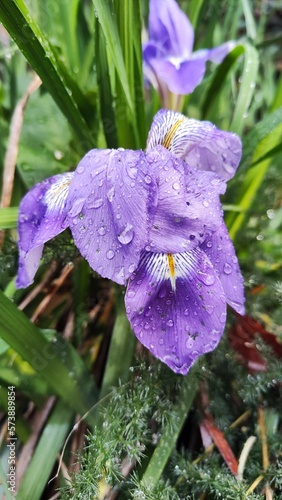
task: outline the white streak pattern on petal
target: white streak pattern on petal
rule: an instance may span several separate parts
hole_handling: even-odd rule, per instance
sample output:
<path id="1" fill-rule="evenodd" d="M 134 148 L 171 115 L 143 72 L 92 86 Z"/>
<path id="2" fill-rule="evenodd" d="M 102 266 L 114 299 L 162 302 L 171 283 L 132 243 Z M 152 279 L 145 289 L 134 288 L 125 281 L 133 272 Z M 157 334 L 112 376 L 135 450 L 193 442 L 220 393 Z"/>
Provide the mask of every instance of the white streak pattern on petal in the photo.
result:
<path id="1" fill-rule="evenodd" d="M 176 282 L 177 278 L 184 278 L 191 277 L 196 274 L 197 266 L 197 256 L 198 250 L 196 249 L 192 251 L 181 253 L 170 254 L 173 260 L 174 266 L 174 273 L 172 273 L 169 263 L 168 254 L 164 253 L 144 253 L 140 262 L 140 267 L 144 265 L 152 279 L 158 283 L 169 279 L 171 282 L 173 291 L 176 291 Z"/>
<path id="2" fill-rule="evenodd" d="M 57 213 L 61 213 L 63 210 L 68 193 L 70 184 L 73 178 L 74 173 L 72 172 L 70 173 L 66 173 L 47 190 L 43 199 L 44 204 L 47 205 L 48 212 L 55 209 Z"/>

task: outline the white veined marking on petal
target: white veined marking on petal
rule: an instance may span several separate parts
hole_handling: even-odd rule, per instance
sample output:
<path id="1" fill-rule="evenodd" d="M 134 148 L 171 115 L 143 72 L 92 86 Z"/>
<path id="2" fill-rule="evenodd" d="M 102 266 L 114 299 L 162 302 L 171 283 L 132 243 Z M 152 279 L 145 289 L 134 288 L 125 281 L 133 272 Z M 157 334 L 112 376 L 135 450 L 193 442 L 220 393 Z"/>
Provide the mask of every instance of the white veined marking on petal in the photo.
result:
<path id="1" fill-rule="evenodd" d="M 148 255 L 145 253 L 140 265 L 144 264 L 146 267 L 150 275 L 158 282 L 160 282 L 169 279 L 171 283 L 172 289 L 175 293 L 176 289 L 176 282 L 177 278 L 186 278 L 193 275 L 197 268 L 197 261 L 196 257 L 197 249 L 187 252 L 171 254 L 172 253 L 154 253 Z"/>
<path id="2" fill-rule="evenodd" d="M 62 210 L 68 194 L 68 189 L 71 182 L 73 178 L 74 173 L 68 173 L 63 175 L 60 179 L 53 184 L 51 186 L 46 192 L 44 198 L 44 202 L 47 206 L 49 210 L 55 209 L 59 212 Z"/>

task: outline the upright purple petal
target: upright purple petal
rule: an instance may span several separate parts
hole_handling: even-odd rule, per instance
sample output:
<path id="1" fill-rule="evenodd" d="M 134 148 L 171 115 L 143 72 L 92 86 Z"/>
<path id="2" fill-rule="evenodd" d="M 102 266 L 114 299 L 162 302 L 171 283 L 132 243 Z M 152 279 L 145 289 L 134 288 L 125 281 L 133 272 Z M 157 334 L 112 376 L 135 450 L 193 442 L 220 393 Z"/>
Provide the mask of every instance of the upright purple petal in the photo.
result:
<path id="1" fill-rule="evenodd" d="M 222 224 L 222 210 L 219 195 L 225 191 L 226 183 L 215 175 L 209 172 L 199 171 L 188 167 L 183 161 L 178 159 L 162 146 L 158 146 L 146 154 L 152 175 L 156 178 L 158 185 L 158 200 L 152 216 L 152 224 L 149 236 L 149 243 L 146 247 L 147 250 L 155 252 L 181 252 L 193 249 L 201 243 L 217 229 Z"/>
<path id="2" fill-rule="evenodd" d="M 207 256 L 199 249 L 195 249 L 190 252 L 172 255 L 144 253 L 137 270 L 130 278 L 125 298 L 127 316 L 138 339 L 158 358 L 168 365 L 176 373 L 186 374 L 193 363 L 199 356 L 214 349 L 218 344 L 224 329 L 226 318 L 226 301 L 222 286 Z"/>
<path id="3" fill-rule="evenodd" d="M 35 273 L 39 265 L 44 243 L 63 231 L 67 226 L 65 205 L 70 184 L 73 178 L 73 173 L 66 173 L 57 175 L 47 179 L 33 187 L 25 196 L 20 203 L 19 210 L 18 230 L 19 238 L 18 244 L 19 248 L 19 266 L 16 284 L 18 288 L 26 287 L 32 283 Z"/>
<path id="4" fill-rule="evenodd" d="M 222 284 L 226 298 L 228 304 L 240 314 L 244 314 L 245 311 L 244 306 L 244 289 L 243 278 L 239 266 L 237 257 L 231 240 L 226 227 L 224 223 L 208 238 L 207 238 L 201 246 L 201 248 L 209 258 Z"/>
<path id="5" fill-rule="evenodd" d="M 109 278 L 118 283 L 124 284 L 137 265 L 139 260 L 141 251 L 147 240 L 150 223 L 148 209 L 148 205 L 153 205 L 153 198 L 155 194 L 155 186 L 153 178 L 148 173 L 148 167 L 145 155 L 142 151 L 120 150 L 91 150 L 80 162 L 76 170 L 67 201 L 68 219 L 75 243 L 81 253 L 88 261 L 91 267 L 102 276 Z"/>
<path id="6" fill-rule="evenodd" d="M 193 119 L 189 119 L 183 115 L 169 110 L 160 110 L 155 116 L 149 132 L 147 143 L 147 152 L 159 144 L 167 148 L 173 155 L 184 160 L 189 166 L 201 170 L 212 171 L 226 180 L 231 179 L 235 173 L 241 158 L 242 147 L 240 138 L 234 133 L 221 130 L 211 123 L 206 121 L 200 121 Z"/>
<path id="7" fill-rule="evenodd" d="M 180 8 L 175 0 L 150 0 L 149 11 L 149 35 L 150 41 L 161 47 L 163 51 L 170 55 L 181 56 L 189 56 L 192 52 L 194 40 L 194 33 L 192 25 L 187 17 Z"/>

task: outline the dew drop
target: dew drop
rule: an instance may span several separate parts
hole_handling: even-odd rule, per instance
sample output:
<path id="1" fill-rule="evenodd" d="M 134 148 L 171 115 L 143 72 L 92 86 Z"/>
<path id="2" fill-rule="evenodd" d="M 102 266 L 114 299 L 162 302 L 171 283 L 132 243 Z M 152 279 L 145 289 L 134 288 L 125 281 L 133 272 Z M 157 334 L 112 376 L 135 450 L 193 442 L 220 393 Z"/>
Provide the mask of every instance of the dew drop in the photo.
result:
<path id="1" fill-rule="evenodd" d="M 101 226 L 98 230 L 98 234 L 102 236 L 105 235 L 106 231 L 105 227 L 103 226 Z"/>
<path id="2" fill-rule="evenodd" d="M 175 182 L 172 187 L 173 187 L 174 190 L 178 191 L 180 188 L 180 184 L 177 182 Z"/>
<path id="3" fill-rule="evenodd" d="M 185 309 L 184 311 L 184 315 L 187 316 L 189 315 L 189 309 Z"/>
<path id="4" fill-rule="evenodd" d="M 118 237 L 119 242 L 125 245 L 125 244 L 129 244 L 132 240 L 134 235 L 133 227 L 131 224 L 127 223 L 125 228 L 123 230 L 118 236 L 117 239 Z"/>
<path id="5" fill-rule="evenodd" d="M 146 175 L 145 178 L 145 182 L 146 184 L 150 184 L 152 180 L 150 176 L 148 175 Z"/>
<path id="6" fill-rule="evenodd" d="M 209 312 L 207 313 L 211 315 L 212 314 L 214 310 L 214 306 L 210 305 L 207 305 L 206 307 L 206 311 Z"/>
<path id="7" fill-rule="evenodd" d="M 191 349 L 193 347 L 193 343 L 194 343 L 192 338 L 189 338 L 186 343 L 186 345 L 187 349 Z"/>
<path id="8" fill-rule="evenodd" d="M 232 268 L 230 264 L 226 263 L 225 262 L 224 267 L 223 269 L 225 274 L 230 274 L 232 272 Z"/>
<path id="9" fill-rule="evenodd" d="M 129 265 L 128 269 L 129 273 L 133 273 L 135 269 L 136 265 L 135 267 L 135 264 L 130 264 L 132 265 Z"/>
<path id="10" fill-rule="evenodd" d="M 127 293 L 127 296 L 130 298 L 134 297 L 136 294 L 137 293 L 133 290 L 129 290 Z"/>
<path id="11" fill-rule="evenodd" d="M 115 252 L 112 250 L 108 250 L 107 254 L 106 255 L 109 260 L 112 260 L 114 258 Z"/>
<path id="12" fill-rule="evenodd" d="M 166 322 L 167 326 L 168 326 L 172 327 L 174 324 L 173 320 L 171 319 Z"/>
<path id="13" fill-rule="evenodd" d="M 76 170 L 79 174 L 84 172 L 85 168 L 83 167 L 85 166 L 79 165 Z"/>
<path id="14" fill-rule="evenodd" d="M 160 338 L 162 339 L 159 339 L 159 345 L 163 345 L 164 343 L 164 339 Z"/>
<path id="15" fill-rule="evenodd" d="M 203 204 L 203 206 L 207 208 L 209 205 L 209 204 L 205 199 L 202 204 Z"/>
<path id="16" fill-rule="evenodd" d="M 208 248 L 211 248 L 212 246 L 212 241 L 209 240 L 209 242 L 208 240 L 206 244 Z"/>
<path id="17" fill-rule="evenodd" d="M 207 274 L 200 272 L 196 273 L 198 274 L 199 280 L 203 282 L 203 283 L 207 285 L 211 285 L 214 284 L 215 280 L 215 277 L 212 275 Z"/>
<path id="18" fill-rule="evenodd" d="M 101 207 L 103 203 L 103 199 L 99 198 L 94 200 L 91 203 L 91 200 L 88 204 L 88 208 L 97 208 Z"/>
<path id="19" fill-rule="evenodd" d="M 71 217 L 75 217 L 78 213 L 80 213 L 83 206 L 85 202 L 85 198 L 80 198 L 76 200 L 75 200 L 74 204 L 73 204 L 69 213 L 69 214 Z"/>
<path id="20" fill-rule="evenodd" d="M 220 321 L 221 323 L 225 323 L 226 321 L 226 313 L 222 313 L 220 316 Z"/>
<path id="21" fill-rule="evenodd" d="M 107 193 L 108 200 L 111 202 L 112 202 L 115 194 L 115 189 L 113 186 Z"/>

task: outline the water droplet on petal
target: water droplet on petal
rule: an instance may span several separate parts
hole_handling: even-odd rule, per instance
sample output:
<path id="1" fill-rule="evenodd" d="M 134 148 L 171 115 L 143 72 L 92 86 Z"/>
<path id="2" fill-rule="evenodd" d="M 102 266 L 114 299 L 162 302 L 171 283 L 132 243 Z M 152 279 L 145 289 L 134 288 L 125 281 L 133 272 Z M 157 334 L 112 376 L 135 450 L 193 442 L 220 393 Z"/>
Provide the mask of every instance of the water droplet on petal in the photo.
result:
<path id="1" fill-rule="evenodd" d="M 210 305 L 207 305 L 206 307 L 206 311 L 209 312 L 207 313 L 211 315 L 212 314 L 214 310 L 214 306 Z"/>
<path id="2" fill-rule="evenodd" d="M 197 273 L 199 280 L 203 282 L 203 283 L 207 285 L 211 285 L 214 284 L 215 280 L 215 277 L 212 275 L 200 272 Z"/>
<path id="3" fill-rule="evenodd" d="M 133 290 L 129 290 L 127 293 L 127 296 L 130 297 L 130 298 L 135 296 L 136 294 L 137 293 Z"/>
<path id="4" fill-rule="evenodd" d="M 145 178 L 145 182 L 146 184 L 150 184 L 152 179 L 151 178 L 149 175 L 146 175 Z"/>
<path id="5" fill-rule="evenodd" d="M 80 213 L 83 206 L 85 202 L 85 198 L 80 198 L 76 200 L 75 201 L 72 206 L 70 211 L 69 214 L 71 217 L 75 217 L 78 213 Z"/>
<path id="6" fill-rule="evenodd" d="M 76 170 L 77 174 L 78 172 L 79 174 L 84 172 L 85 168 L 84 166 L 80 165 L 79 165 Z"/>
<path id="7" fill-rule="evenodd" d="M 134 234 L 133 227 L 131 224 L 127 223 L 125 228 L 123 230 L 117 237 L 120 243 L 125 244 L 127 244 L 131 242 L 133 238 Z"/>
<path id="8" fill-rule="evenodd" d="M 107 254 L 106 255 L 109 260 L 112 260 L 114 258 L 115 252 L 112 250 L 108 250 Z"/>
<path id="9" fill-rule="evenodd" d="M 164 339 L 161 338 L 159 341 L 159 345 L 163 345 L 164 343 Z"/>
<path id="10" fill-rule="evenodd" d="M 101 207 L 103 203 L 103 199 L 99 198 L 101 199 L 95 199 L 92 201 L 88 202 L 88 208 L 97 208 Z"/>
<path id="11" fill-rule="evenodd" d="M 115 190 L 114 186 L 108 191 L 107 196 L 109 201 L 112 202 L 115 194 Z"/>
<path id="12" fill-rule="evenodd" d="M 232 268 L 230 264 L 226 263 L 225 262 L 224 267 L 223 269 L 225 274 L 230 274 L 232 272 Z"/>
<path id="13" fill-rule="evenodd" d="M 171 319 L 166 322 L 167 326 L 168 326 L 172 327 L 174 324 L 173 320 Z"/>
<path id="14" fill-rule="evenodd" d="M 203 204 L 203 206 L 207 208 L 209 205 L 209 204 L 205 199 L 202 204 Z"/>
<path id="15" fill-rule="evenodd" d="M 193 347 L 193 343 L 194 343 L 192 338 L 191 337 L 187 340 L 186 345 L 187 349 L 191 349 Z"/>
<path id="16" fill-rule="evenodd" d="M 212 246 L 212 241 L 209 240 L 209 242 L 208 240 L 206 244 L 208 248 L 211 248 Z"/>
<path id="17" fill-rule="evenodd" d="M 133 273 L 135 269 L 136 265 L 135 267 L 135 264 L 130 264 L 132 265 L 129 265 L 128 269 L 129 273 Z"/>
<path id="18" fill-rule="evenodd" d="M 102 236 L 105 235 L 106 231 L 105 227 L 103 226 L 101 226 L 98 230 L 98 234 Z"/>
<path id="19" fill-rule="evenodd" d="M 177 182 L 175 182 L 172 187 L 173 187 L 174 190 L 178 191 L 180 188 L 180 184 Z"/>
<path id="20" fill-rule="evenodd" d="M 226 321 L 226 313 L 222 313 L 220 316 L 220 321 L 221 323 L 225 323 Z"/>

